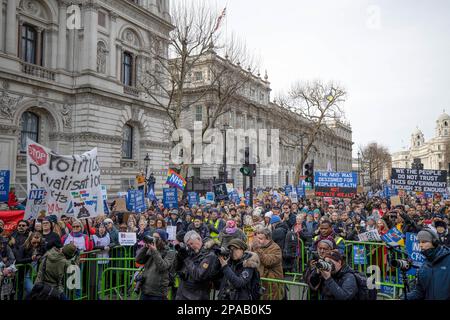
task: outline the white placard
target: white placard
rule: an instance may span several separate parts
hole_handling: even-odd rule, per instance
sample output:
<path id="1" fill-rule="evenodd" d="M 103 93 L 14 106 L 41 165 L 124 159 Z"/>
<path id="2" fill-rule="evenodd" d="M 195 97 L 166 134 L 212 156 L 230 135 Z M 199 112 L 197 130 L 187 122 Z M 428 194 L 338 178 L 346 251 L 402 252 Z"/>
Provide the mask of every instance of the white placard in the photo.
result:
<path id="1" fill-rule="evenodd" d="M 136 233 L 120 232 L 119 233 L 119 244 L 123 246 L 132 246 L 136 244 L 137 240 Z"/>
<path id="2" fill-rule="evenodd" d="M 377 230 L 372 230 L 358 235 L 359 241 L 365 242 L 380 241 L 381 241 L 381 238 Z"/>
<path id="3" fill-rule="evenodd" d="M 168 226 L 166 227 L 166 231 L 168 234 L 168 240 L 176 240 L 177 227 L 175 226 Z"/>

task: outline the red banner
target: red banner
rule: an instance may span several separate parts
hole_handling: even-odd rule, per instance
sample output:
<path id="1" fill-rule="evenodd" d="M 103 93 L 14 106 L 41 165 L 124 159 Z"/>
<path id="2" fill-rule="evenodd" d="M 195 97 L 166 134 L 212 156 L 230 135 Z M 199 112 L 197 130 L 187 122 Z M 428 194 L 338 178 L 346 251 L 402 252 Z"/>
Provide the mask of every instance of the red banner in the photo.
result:
<path id="1" fill-rule="evenodd" d="M 4 228 L 4 232 L 9 235 L 10 234 L 16 229 L 18 222 L 24 218 L 24 215 L 25 211 L 21 210 L 16 210 L 14 211 L 0 211 L 0 220 L 1 220 L 5 223 Z"/>

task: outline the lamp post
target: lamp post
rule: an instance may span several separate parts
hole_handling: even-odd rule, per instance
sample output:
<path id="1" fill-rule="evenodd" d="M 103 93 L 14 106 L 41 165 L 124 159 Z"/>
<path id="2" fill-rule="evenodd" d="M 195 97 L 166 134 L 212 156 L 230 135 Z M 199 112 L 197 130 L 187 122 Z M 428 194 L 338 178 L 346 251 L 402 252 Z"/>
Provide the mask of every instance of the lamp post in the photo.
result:
<path id="1" fill-rule="evenodd" d="M 222 132 L 224 133 L 224 144 L 223 163 L 223 179 L 226 184 L 227 181 L 227 140 L 227 129 L 229 129 L 232 127 L 227 123 L 226 122 L 223 126 Z"/>
<path id="2" fill-rule="evenodd" d="M 358 158 L 358 187 L 361 183 L 360 172 L 360 153 L 359 150 L 357 154 Z"/>
<path id="3" fill-rule="evenodd" d="M 144 188 L 144 193 L 146 196 L 148 191 L 147 188 L 147 183 L 148 171 L 148 167 L 150 162 L 150 158 L 149 153 L 147 153 L 145 158 L 144 159 L 145 169 L 146 167 L 145 174 L 145 183 L 146 181 Z"/>

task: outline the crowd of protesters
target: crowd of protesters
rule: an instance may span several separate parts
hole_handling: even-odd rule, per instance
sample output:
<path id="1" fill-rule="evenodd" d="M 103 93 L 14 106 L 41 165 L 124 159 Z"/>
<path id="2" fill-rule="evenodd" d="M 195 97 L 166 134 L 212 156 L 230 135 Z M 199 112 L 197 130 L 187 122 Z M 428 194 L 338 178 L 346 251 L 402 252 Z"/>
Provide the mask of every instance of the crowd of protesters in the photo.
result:
<path id="1" fill-rule="evenodd" d="M 281 191 L 267 190 L 256 193 L 254 206 L 224 201 L 219 203 L 189 206 L 187 201 L 180 202 L 178 209 L 166 209 L 161 201 L 153 203 L 148 210 L 142 213 L 115 212 L 111 203 L 110 215 L 100 215 L 95 218 L 79 220 L 65 215 L 58 217 L 41 212 L 36 219 L 19 221 L 15 231 L 7 235 L 0 220 L 0 278 L 2 299 L 23 299 L 31 294 L 34 286 L 47 282 L 55 286 L 61 294 L 63 284 L 59 276 L 69 263 L 75 263 L 77 253 L 97 250 L 97 256 L 106 259 L 98 263 L 97 271 L 99 277 L 113 247 L 119 246 L 119 232 L 135 233 L 137 241 L 134 247 L 136 262 L 144 267 L 140 287 L 142 300 L 166 299 L 169 287 L 174 287 L 174 278 L 178 275 L 180 282 L 175 297 L 179 299 L 210 299 L 211 288 L 217 289 L 219 299 L 286 299 L 285 289 L 277 283 L 263 283 L 261 288 L 259 278 L 283 280 L 290 273 L 304 273 L 303 279 L 317 295 L 324 299 L 357 299 L 359 290 L 358 277 L 350 276 L 354 272 L 346 262 L 345 241 L 359 241 L 358 235 L 376 229 L 381 236 L 395 227 L 404 234 L 408 232 L 417 233 L 427 262 L 409 299 L 450 299 L 450 284 L 441 284 L 433 274 L 437 264 L 450 267 L 450 238 L 448 228 L 449 223 L 450 203 L 441 198 L 404 197 L 402 205 L 391 206 L 390 200 L 380 197 L 355 196 L 351 199 L 333 198 L 329 203 L 322 198 L 300 199 L 295 203 Z M 321 258 L 331 266 L 331 270 L 317 269 L 316 264 Z M 29 264 L 37 275 L 33 284 L 30 269 L 19 269 L 15 266 Z M 176 240 L 170 240 L 166 227 L 176 227 Z M 15 196 L 9 196 L 12 208 L 20 209 Z M 300 270 L 304 263 L 308 270 Z M 15 287 L 13 279 L 21 283 Z M 427 286 L 438 286 L 430 291 Z"/>

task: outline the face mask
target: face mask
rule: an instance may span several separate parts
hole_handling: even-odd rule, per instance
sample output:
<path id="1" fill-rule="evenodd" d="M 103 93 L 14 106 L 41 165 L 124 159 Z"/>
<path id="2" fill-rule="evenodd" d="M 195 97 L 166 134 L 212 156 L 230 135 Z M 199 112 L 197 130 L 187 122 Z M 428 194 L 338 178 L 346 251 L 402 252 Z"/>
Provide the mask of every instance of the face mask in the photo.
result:
<path id="1" fill-rule="evenodd" d="M 435 255 L 437 251 L 437 248 L 432 248 L 424 250 L 423 249 L 422 253 L 426 258 L 432 260 Z"/>

